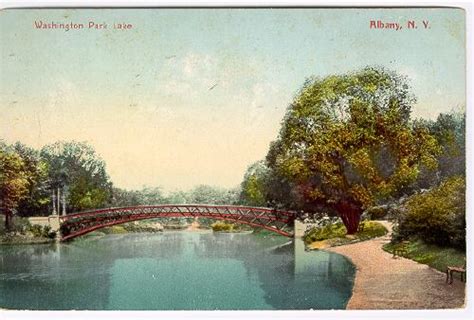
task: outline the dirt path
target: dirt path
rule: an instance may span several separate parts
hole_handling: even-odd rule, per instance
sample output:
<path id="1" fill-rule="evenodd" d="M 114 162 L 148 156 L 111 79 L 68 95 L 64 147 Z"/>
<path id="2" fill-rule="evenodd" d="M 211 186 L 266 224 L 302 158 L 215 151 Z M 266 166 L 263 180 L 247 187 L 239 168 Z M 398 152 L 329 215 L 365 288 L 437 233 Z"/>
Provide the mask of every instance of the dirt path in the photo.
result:
<path id="1" fill-rule="evenodd" d="M 408 259 L 398 257 L 394 259 L 391 254 L 383 251 L 382 246 L 390 240 L 391 224 L 385 221 L 377 221 L 385 225 L 390 232 L 386 236 L 358 243 L 325 249 L 346 256 L 353 262 L 357 269 L 352 296 L 346 309 L 424 309 L 457 308 L 464 307 L 465 289 L 464 283 L 455 280 L 453 284 L 449 285 L 445 283 L 445 274 L 427 266 Z"/>

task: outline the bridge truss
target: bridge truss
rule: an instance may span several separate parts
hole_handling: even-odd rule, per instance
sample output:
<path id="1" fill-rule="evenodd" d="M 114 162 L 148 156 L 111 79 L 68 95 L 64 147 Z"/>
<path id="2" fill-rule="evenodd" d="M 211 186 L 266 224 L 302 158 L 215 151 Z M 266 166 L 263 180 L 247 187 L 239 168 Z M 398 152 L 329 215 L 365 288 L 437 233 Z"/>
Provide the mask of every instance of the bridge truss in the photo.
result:
<path id="1" fill-rule="evenodd" d="M 60 222 L 61 240 L 65 241 L 85 234 L 104 227 L 140 220 L 156 218 L 184 218 L 195 217 L 229 221 L 266 229 L 288 237 L 292 237 L 294 232 L 294 221 L 296 216 L 294 212 L 285 211 L 268 208 L 238 206 L 216 205 L 155 205 L 151 206 L 140 206 L 102 209 L 65 215 L 60 217 Z"/>

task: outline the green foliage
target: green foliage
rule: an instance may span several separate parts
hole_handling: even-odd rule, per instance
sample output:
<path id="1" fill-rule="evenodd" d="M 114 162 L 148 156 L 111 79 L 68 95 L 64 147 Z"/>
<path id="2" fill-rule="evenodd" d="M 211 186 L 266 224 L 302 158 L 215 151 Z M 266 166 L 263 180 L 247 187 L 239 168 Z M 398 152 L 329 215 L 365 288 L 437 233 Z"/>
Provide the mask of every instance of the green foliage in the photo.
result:
<path id="1" fill-rule="evenodd" d="M 378 220 L 386 216 L 388 213 L 386 208 L 382 206 L 373 206 L 375 207 L 371 207 L 366 210 L 367 213 L 371 220 Z"/>
<path id="2" fill-rule="evenodd" d="M 430 130 L 437 140 L 442 149 L 442 152 L 438 158 L 439 166 L 439 171 L 442 178 L 457 175 L 465 175 L 465 113 L 460 113 L 453 112 L 445 114 L 440 114 L 435 122 L 430 126 Z"/>
<path id="3" fill-rule="evenodd" d="M 238 190 L 232 189 L 227 189 L 205 185 L 198 185 L 185 194 L 186 203 L 203 204 L 235 204 L 237 200 L 238 194 Z"/>
<path id="4" fill-rule="evenodd" d="M 58 188 L 62 190 L 67 190 L 67 199 L 68 211 L 81 211 L 87 209 L 104 207 L 109 204 L 112 197 L 112 184 L 107 174 L 104 161 L 99 157 L 91 146 L 83 142 L 69 141 L 71 142 L 59 142 L 43 147 L 41 151 L 41 157 L 47 162 L 49 169 L 48 173 L 52 191 Z"/>
<path id="5" fill-rule="evenodd" d="M 0 143 L 0 186 L 2 193 L 2 206 L 7 215 L 7 224 L 14 209 L 21 216 L 45 215 L 51 212 L 51 197 L 59 187 L 64 194 L 66 190 L 67 196 L 68 211 L 78 211 L 90 208 L 103 207 L 110 202 L 112 185 L 105 171 L 105 164 L 96 154 L 93 148 L 86 143 L 70 142 L 59 142 L 46 146 L 39 152 L 20 143 L 9 146 Z"/>
<path id="6" fill-rule="evenodd" d="M 21 216 L 39 215 L 40 214 L 48 211 L 50 200 L 48 172 L 48 165 L 40 156 L 39 152 L 18 142 L 11 147 L 20 156 L 23 161 L 25 170 L 27 172 L 28 186 L 27 196 L 18 203 L 17 214 Z"/>
<path id="7" fill-rule="evenodd" d="M 363 225 L 363 230 L 359 232 L 359 230 L 356 234 L 357 237 L 362 240 L 365 240 L 377 237 L 380 237 L 386 234 L 388 231 L 383 225 L 377 222 L 373 221 L 364 221 L 360 223 L 364 224 Z"/>
<path id="8" fill-rule="evenodd" d="M 453 248 L 441 247 L 423 242 L 422 240 L 417 239 L 408 243 L 406 258 L 425 264 L 442 272 L 446 271 L 447 266 L 464 266 L 466 255 L 463 251 Z M 384 245 L 383 249 L 393 254 L 393 249 L 397 246 L 396 242 Z"/>
<path id="9" fill-rule="evenodd" d="M 414 236 L 423 238 L 427 243 L 436 244 L 442 246 L 451 246 L 463 249 L 465 246 L 466 219 L 465 221 L 465 179 L 460 176 L 455 176 L 444 181 L 437 187 L 425 193 L 413 195 L 405 204 L 406 209 L 404 213 L 399 216 L 398 226 L 394 235 L 394 240 L 407 239 Z"/>
<path id="10" fill-rule="evenodd" d="M 33 236 L 37 237 L 41 237 L 43 233 L 43 230 L 42 226 L 38 225 L 33 225 L 29 228 L 28 232 L 29 230 L 33 235 Z"/>
<path id="11" fill-rule="evenodd" d="M 0 180 L 1 208 L 5 216 L 5 229 L 8 230 L 11 228 L 11 222 L 13 215 L 13 210 L 15 210 L 20 202 L 28 196 L 28 189 L 30 185 L 28 168 L 22 158 L 14 149 L 10 148 L 3 144 L 0 144 Z"/>
<path id="12" fill-rule="evenodd" d="M 304 234 L 303 240 L 308 244 L 317 241 L 339 238 L 345 238 L 347 231 L 343 223 L 337 223 L 335 224 L 329 224 L 323 227 L 319 228 L 313 228 Z M 358 232 L 355 234 L 356 240 L 365 240 L 385 235 L 388 231 L 383 225 L 377 222 L 371 221 L 363 221 L 363 231 Z M 353 240 L 349 238 L 347 242 L 351 241 Z M 339 244 L 343 244 L 344 241 L 339 243 Z"/>
<path id="13" fill-rule="evenodd" d="M 238 201 L 238 197 L 239 191 L 236 189 L 227 189 L 205 185 L 199 185 L 188 191 L 176 191 L 166 195 L 163 194 L 160 188 L 144 188 L 140 190 L 126 190 L 117 188 L 113 188 L 113 196 L 110 204 L 117 207 L 143 205 L 170 204 L 236 204 Z"/>
<path id="14" fill-rule="evenodd" d="M 151 220 L 146 220 L 148 221 L 141 221 L 137 223 L 133 222 L 131 223 L 127 223 L 120 225 L 128 232 L 159 232 L 163 231 L 163 227 L 161 224 L 157 224 Z"/>
<path id="15" fill-rule="evenodd" d="M 409 122 L 411 106 L 415 100 L 404 77 L 385 69 L 369 67 L 357 72 L 343 75 L 328 76 L 322 79 L 311 79 L 307 81 L 288 109 L 278 140 L 272 144 L 267 159 L 270 169 L 288 179 L 302 201 L 315 205 L 323 205 L 333 208 L 341 217 L 350 234 L 356 231 L 360 216 L 363 210 L 392 195 L 402 188 L 412 183 L 417 179 L 421 166 L 433 169 L 436 165 L 436 155 L 440 152 L 437 142 L 426 127 L 413 125 Z"/>
<path id="16" fill-rule="evenodd" d="M 44 226 L 38 225 L 34 224 L 36 225 L 30 225 L 26 230 L 26 232 L 30 232 L 34 237 L 39 238 L 45 238 L 54 239 L 56 236 L 56 232 L 52 231 L 50 226 Z"/>
<path id="17" fill-rule="evenodd" d="M 465 176 L 466 165 L 465 142 L 465 112 L 440 113 L 435 121 L 421 119 L 415 121 L 416 126 L 425 127 L 436 140 L 440 148 L 440 152 L 437 156 L 438 167 L 436 172 L 420 165 L 420 173 L 416 182 L 404 191 L 412 193 L 420 189 L 427 189 L 437 185 L 443 180 L 449 177 L 458 175 Z"/>
<path id="18" fill-rule="evenodd" d="M 240 202 L 243 204 L 253 206 L 266 206 L 266 199 L 265 194 L 266 192 L 265 187 L 268 170 L 263 161 L 259 161 L 249 166 L 245 174 L 241 187 Z"/>
<path id="19" fill-rule="evenodd" d="M 101 232 L 105 234 L 124 234 L 128 232 L 126 229 L 123 225 L 116 225 L 100 229 Z"/>
<path id="20" fill-rule="evenodd" d="M 347 231 L 345 227 L 342 223 L 337 223 L 335 224 L 329 224 L 321 228 L 314 228 L 305 234 L 303 238 L 306 243 L 312 243 L 310 242 L 325 240 L 335 238 L 344 238 Z"/>
<path id="21" fill-rule="evenodd" d="M 233 224 L 221 221 L 217 221 L 211 225 L 213 231 L 218 232 L 229 232 L 234 231 L 235 225 Z"/>

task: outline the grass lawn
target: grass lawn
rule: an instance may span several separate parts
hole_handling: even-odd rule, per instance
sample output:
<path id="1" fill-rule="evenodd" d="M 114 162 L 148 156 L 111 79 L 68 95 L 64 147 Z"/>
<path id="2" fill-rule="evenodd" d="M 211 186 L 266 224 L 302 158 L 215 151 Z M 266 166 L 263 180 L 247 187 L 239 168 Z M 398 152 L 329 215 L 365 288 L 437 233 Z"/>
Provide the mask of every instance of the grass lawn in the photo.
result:
<path id="1" fill-rule="evenodd" d="M 316 248 L 341 245 L 366 240 L 384 235 L 389 231 L 381 224 L 374 221 L 363 221 L 363 231 L 357 233 L 353 235 L 348 235 L 345 226 L 341 223 L 331 224 L 321 228 L 315 228 L 304 235 L 303 239 L 307 245 L 315 244 L 309 247 Z M 324 244 L 321 246 L 317 245 L 319 244 Z"/>
<path id="2" fill-rule="evenodd" d="M 441 247 L 434 245 L 427 244 L 420 240 L 415 240 L 410 242 L 407 248 L 407 253 L 406 257 L 413 260 L 427 265 L 442 272 L 446 271 L 447 266 L 463 266 L 465 262 L 466 253 L 453 248 Z M 388 252 L 393 253 L 393 249 L 398 245 L 396 244 L 389 243 L 383 246 L 383 249 Z"/>

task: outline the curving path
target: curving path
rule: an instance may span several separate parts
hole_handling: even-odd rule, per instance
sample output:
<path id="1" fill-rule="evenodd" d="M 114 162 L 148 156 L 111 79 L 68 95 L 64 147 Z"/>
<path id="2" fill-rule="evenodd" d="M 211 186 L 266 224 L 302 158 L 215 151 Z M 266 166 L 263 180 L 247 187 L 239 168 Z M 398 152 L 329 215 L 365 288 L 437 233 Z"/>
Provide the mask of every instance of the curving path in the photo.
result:
<path id="1" fill-rule="evenodd" d="M 344 255 L 352 261 L 357 269 L 352 297 L 348 303 L 347 309 L 431 309 L 460 308 L 464 306 L 465 296 L 465 288 L 464 283 L 455 280 L 453 284 L 449 285 L 445 283 L 445 274 L 427 266 L 408 259 L 398 257 L 394 259 L 391 255 L 383 250 L 381 246 L 390 241 L 392 226 L 388 221 L 379 221 L 390 231 L 386 236 L 353 244 L 330 248 L 326 250 Z"/>

